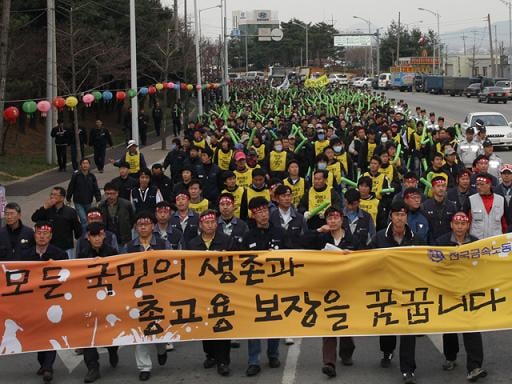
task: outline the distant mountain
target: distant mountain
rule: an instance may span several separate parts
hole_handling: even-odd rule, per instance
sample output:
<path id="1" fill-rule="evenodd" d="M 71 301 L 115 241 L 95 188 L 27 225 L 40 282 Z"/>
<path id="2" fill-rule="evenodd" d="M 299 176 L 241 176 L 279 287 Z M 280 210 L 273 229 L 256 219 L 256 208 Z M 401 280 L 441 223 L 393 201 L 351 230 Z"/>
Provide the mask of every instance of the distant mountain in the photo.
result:
<path id="1" fill-rule="evenodd" d="M 482 20 L 482 24 L 455 31 L 443 33 L 441 24 L 441 39 L 443 44 L 447 44 L 449 53 L 452 54 L 463 54 L 464 50 L 464 43 L 463 36 L 465 37 L 466 49 L 467 56 L 468 55 L 472 54 L 473 45 L 475 45 L 475 50 L 476 54 L 487 54 L 489 51 L 489 42 L 488 27 L 486 22 Z M 505 54 L 507 53 L 509 44 L 509 20 L 493 22 L 492 24 L 493 44 L 494 46 L 497 37 L 498 47 L 500 47 L 502 43 L 505 50 Z M 495 37 L 495 31 L 497 32 L 497 36 Z"/>

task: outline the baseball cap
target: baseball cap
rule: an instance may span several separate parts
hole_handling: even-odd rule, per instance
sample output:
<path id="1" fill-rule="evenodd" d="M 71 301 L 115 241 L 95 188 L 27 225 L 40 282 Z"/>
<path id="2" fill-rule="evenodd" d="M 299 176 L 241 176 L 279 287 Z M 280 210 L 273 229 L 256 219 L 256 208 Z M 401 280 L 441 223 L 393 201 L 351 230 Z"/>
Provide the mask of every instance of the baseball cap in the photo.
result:
<path id="1" fill-rule="evenodd" d="M 238 151 L 235 155 L 234 157 L 235 161 L 238 161 L 243 159 L 244 161 L 246 158 L 246 156 L 244 152 L 240 151 Z"/>
<path id="2" fill-rule="evenodd" d="M 456 153 L 454 149 L 452 148 L 454 147 L 448 146 L 445 149 L 445 156 L 449 156 Z"/>
<path id="3" fill-rule="evenodd" d="M 129 140 L 127 145 L 126 149 L 128 149 L 132 146 L 137 146 L 137 145 L 136 141 L 132 139 L 133 140 Z"/>
<path id="4" fill-rule="evenodd" d="M 492 147 L 493 145 L 491 141 L 487 139 L 485 140 L 484 140 L 483 144 L 482 142 L 483 147 L 487 147 L 491 146 Z"/>
<path id="5" fill-rule="evenodd" d="M 512 173 L 512 164 L 505 164 L 501 167 L 500 172 L 501 173 L 508 172 Z"/>

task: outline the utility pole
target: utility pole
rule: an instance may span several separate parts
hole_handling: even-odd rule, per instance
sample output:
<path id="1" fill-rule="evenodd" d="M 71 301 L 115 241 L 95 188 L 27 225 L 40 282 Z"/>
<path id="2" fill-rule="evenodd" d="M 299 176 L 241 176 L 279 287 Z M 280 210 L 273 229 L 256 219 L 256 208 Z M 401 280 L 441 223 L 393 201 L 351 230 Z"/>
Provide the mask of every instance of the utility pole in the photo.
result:
<path id="1" fill-rule="evenodd" d="M 224 31 L 225 35 L 224 40 L 224 77 L 223 81 L 224 85 L 224 102 L 229 102 L 229 87 L 228 83 L 229 77 L 228 70 L 229 72 L 229 64 L 228 43 L 228 39 L 227 16 L 227 0 L 223 0 L 224 2 L 224 9 L 223 7 L 224 15 Z"/>
<path id="2" fill-rule="evenodd" d="M 466 38 L 464 33 L 463 32 L 462 37 L 464 50 L 463 53 L 464 51 L 464 56 L 466 56 Z"/>
<path id="3" fill-rule="evenodd" d="M 53 54 L 53 35 L 55 32 L 55 26 L 53 23 L 55 12 L 55 0 L 47 0 L 47 73 L 47 97 L 51 103 L 53 99 L 53 63 L 54 59 Z M 48 113 L 46 120 L 46 152 L 46 160 L 47 164 L 52 164 L 53 160 L 53 144 L 51 136 L 51 132 L 53 123 L 53 107 Z"/>
<path id="4" fill-rule="evenodd" d="M 380 31 L 378 28 L 376 31 L 376 47 L 377 65 L 377 75 L 381 74 L 380 73 Z"/>
<path id="5" fill-rule="evenodd" d="M 488 14 L 487 19 L 488 23 L 489 35 L 490 53 L 491 57 L 491 67 L 492 77 L 495 78 L 496 76 L 495 60 L 494 53 L 493 45 L 492 32 L 491 21 L 490 14 Z"/>
<path id="6" fill-rule="evenodd" d="M 130 0 L 130 56 L 131 78 L 131 88 L 137 91 L 137 71 L 136 48 L 136 29 L 135 0 Z M 132 116 L 132 139 L 138 141 L 139 137 L 138 116 L 138 97 L 136 96 L 131 98 Z"/>
<path id="7" fill-rule="evenodd" d="M 195 42 L 196 64 L 196 75 L 197 89 L 196 87 L 198 106 L 198 117 L 202 119 L 203 112 L 203 108 L 202 91 L 201 87 L 202 83 L 201 74 L 201 64 L 200 47 L 199 24 L 199 11 L 197 5 L 197 0 L 194 0 L 195 29 Z"/>
<path id="8" fill-rule="evenodd" d="M 501 55 L 499 48 L 497 34 L 497 26 L 495 23 L 494 30 L 494 46 L 496 54 L 496 58 L 495 63 L 496 68 L 495 72 L 498 77 L 500 72 L 499 69 L 501 59 L 500 55 Z"/>
<path id="9" fill-rule="evenodd" d="M 399 66 L 400 50 L 400 41 L 401 23 L 401 14 L 399 11 L 398 18 L 398 28 L 397 39 L 396 58 L 396 65 Z"/>

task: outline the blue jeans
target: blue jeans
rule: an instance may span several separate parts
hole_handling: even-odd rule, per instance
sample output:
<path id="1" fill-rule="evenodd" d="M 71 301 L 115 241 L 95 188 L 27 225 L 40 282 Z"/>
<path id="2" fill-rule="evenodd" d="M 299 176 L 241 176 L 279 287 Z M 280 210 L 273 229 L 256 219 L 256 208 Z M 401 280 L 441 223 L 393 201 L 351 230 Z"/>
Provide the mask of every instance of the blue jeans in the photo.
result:
<path id="1" fill-rule="evenodd" d="M 83 231 L 85 231 L 87 226 L 87 212 L 89 208 L 90 210 L 91 204 L 84 204 L 74 203 L 75 209 L 78 215 L 80 223 L 81 223 Z"/>
<path id="2" fill-rule="evenodd" d="M 261 345 L 262 339 L 249 339 L 248 342 L 248 351 L 249 355 L 248 364 L 251 365 L 260 365 Z M 280 339 L 267 339 L 267 354 L 268 358 L 279 358 L 279 343 Z"/>

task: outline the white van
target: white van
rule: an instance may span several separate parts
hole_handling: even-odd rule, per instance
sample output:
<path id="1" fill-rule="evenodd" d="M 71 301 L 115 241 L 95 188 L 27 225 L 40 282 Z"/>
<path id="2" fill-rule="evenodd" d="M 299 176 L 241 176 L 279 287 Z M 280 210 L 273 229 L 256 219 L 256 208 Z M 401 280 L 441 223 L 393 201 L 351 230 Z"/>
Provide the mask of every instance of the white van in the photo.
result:
<path id="1" fill-rule="evenodd" d="M 391 80 L 391 73 L 383 73 L 379 75 L 378 82 L 378 88 L 381 89 L 389 89 Z"/>
<path id="2" fill-rule="evenodd" d="M 251 81 L 261 81 L 265 79 L 265 75 L 264 72 L 255 71 L 251 71 L 246 73 L 245 79 Z"/>

